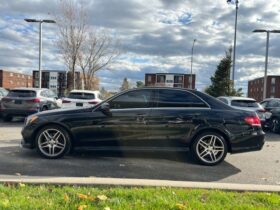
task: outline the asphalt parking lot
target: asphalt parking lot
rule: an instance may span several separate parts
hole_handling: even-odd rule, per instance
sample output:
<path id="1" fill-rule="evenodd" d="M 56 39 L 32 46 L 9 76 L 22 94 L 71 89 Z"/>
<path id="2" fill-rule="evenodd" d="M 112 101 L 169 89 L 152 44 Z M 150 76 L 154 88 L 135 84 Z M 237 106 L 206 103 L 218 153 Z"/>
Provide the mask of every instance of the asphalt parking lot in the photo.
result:
<path id="1" fill-rule="evenodd" d="M 23 119 L 18 118 L 9 123 L 5 123 L 0 120 L 0 176 L 7 175 L 48 176 L 97 177 L 132 178 L 159 179 L 170 180 L 216 182 L 280 185 L 280 135 L 269 133 L 266 136 L 266 143 L 262 151 L 231 155 L 229 154 L 223 163 L 214 167 L 209 167 L 197 165 L 188 154 L 184 153 L 164 152 L 117 152 L 77 151 L 63 159 L 53 160 L 42 159 L 36 152 L 31 150 L 20 148 L 19 144 L 21 137 L 20 132 L 23 125 Z"/>

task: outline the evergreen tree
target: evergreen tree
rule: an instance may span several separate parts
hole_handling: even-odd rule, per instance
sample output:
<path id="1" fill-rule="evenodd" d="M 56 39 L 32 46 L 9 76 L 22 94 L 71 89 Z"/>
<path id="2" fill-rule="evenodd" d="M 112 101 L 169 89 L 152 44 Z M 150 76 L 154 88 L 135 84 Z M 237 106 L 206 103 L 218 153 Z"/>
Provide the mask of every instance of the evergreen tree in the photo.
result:
<path id="1" fill-rule="evenodd" d="M 231 63 L 232 61 L 231 56 L 232 48 L 229 48 L 229 49 L 226 53 L 225 57 L 221 60 L 217 67 L 215 74 L 211 78 L 211 85 L 205 89 L 205 92 L 215 97 L 222 96 L 242 96 L 242 88 L 237 89 L 239 90 L 234 90 L 232 81 L 230 79 L 230 75 Z"/>
<path id="2" fill-rule="evenodd" d="M 141 81 L 137 81 L 136 83 L 136 87 L 139 88 L 144 87 L 144 83 Z"/>
<path id="3" fill-rule="evenodd" d="M 128 90 L 130 87 L 129 83 L 127 78 L 125 77 L 123 81 L 122 85 L 120 89 L 120 91 Z"/>

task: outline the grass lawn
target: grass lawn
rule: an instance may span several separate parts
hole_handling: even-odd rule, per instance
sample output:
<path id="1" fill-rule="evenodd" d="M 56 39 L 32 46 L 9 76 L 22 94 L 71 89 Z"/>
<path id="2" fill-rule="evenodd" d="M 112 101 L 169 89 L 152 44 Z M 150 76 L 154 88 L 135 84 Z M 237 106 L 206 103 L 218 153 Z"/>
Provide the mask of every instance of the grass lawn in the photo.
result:
<path id="1" fill-rule="evenodd" d="M 211 209 L 215 210 L 220 209 L 235 209 L 273 209 L 277 210 L 280 209 L 280 194 L 274 193 L 251 193 L 247 192 L 243 193 L 212 190 L 183 189 L 159 187 L 158 188 L 146 187 L 89 187 L 67 186 L 39 185 L 11 184 L 0 184 L 0 209 L 19 209 L 17 210 L 44 209 L 46 210 L 51 209 L 57 210 L 68 209 L 85 210 L 90 209 L 113 210 L 118 209 L 122 210 L 139 209 L 147 210 L 148 209 L 158 209 L 162 210 L 169 209 L 177 209 L 181 210 L 186 209 Z"/>

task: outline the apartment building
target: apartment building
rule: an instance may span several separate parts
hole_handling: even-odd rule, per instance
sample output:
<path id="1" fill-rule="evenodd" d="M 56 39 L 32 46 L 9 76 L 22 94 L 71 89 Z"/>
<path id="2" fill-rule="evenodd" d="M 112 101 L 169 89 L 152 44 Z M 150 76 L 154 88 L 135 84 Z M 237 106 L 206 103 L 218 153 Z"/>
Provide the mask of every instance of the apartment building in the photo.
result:
<path id="1" fill-rule="evenodd" d="M 0 69 L 0 87 L 2 87 L 8 89 L 23 87 L 32 87 L 32 76 L 27 74 L 24 74 L 19 72 L 3 70 L 4 69 Z"/>
<path id="2" fill-rule="evenodd" d="M 258 78 L 248 81 L 248 97 L 253 98 L 259 102 L 263 100 L 263 93 L 264 81 L 264 77 L 260 77 L 262 78 Z M 280 75 L 269 75 L 267 77 L 266 94 L 267 98 L 280 98 Z"/>
<path id="3" fill-rule="evenodd" d="M 145 74 L 145 86 L 152 86 L 171 87 L 190 88 L 191 88 L 191 82 L 192 84 L 192 89 L 195 89 L 196 76 L 194 73 L 192 76 L 192 83 L 191 80 L 191 75 L 189 74 L 169 73 L 147 73 L 149 74 Z"/>

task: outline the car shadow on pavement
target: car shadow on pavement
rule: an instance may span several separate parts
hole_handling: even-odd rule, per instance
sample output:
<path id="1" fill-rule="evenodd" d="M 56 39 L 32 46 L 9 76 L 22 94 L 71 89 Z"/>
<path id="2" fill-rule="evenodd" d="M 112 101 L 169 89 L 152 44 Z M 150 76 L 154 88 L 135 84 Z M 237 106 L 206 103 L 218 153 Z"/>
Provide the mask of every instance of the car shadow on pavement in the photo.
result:
<path id="1" fill-rule="evenodd" d="M 191 158 L 190 154 L 171 152 L 126 152 L 94 151 L 77 151 L 72 154 L 61 159 L 51 160 L 41 158 L 35 151 L 23 149 L 16 147 L 8 147 L 4 148 L 0 148 L 0 174 L 7 175 L 13 175 L 18 174 L 30 176 L 56 176 L 60 177 L 64 176 L 69 177 L 102 177 L 125 178 L 154 179 L 185 181 L 201 181 L 206 182 L 213 181 L 217 181 L 241 172 L 239 169 L 225 161 L 217 166 L 210 167 L 199 165 Z"/>

